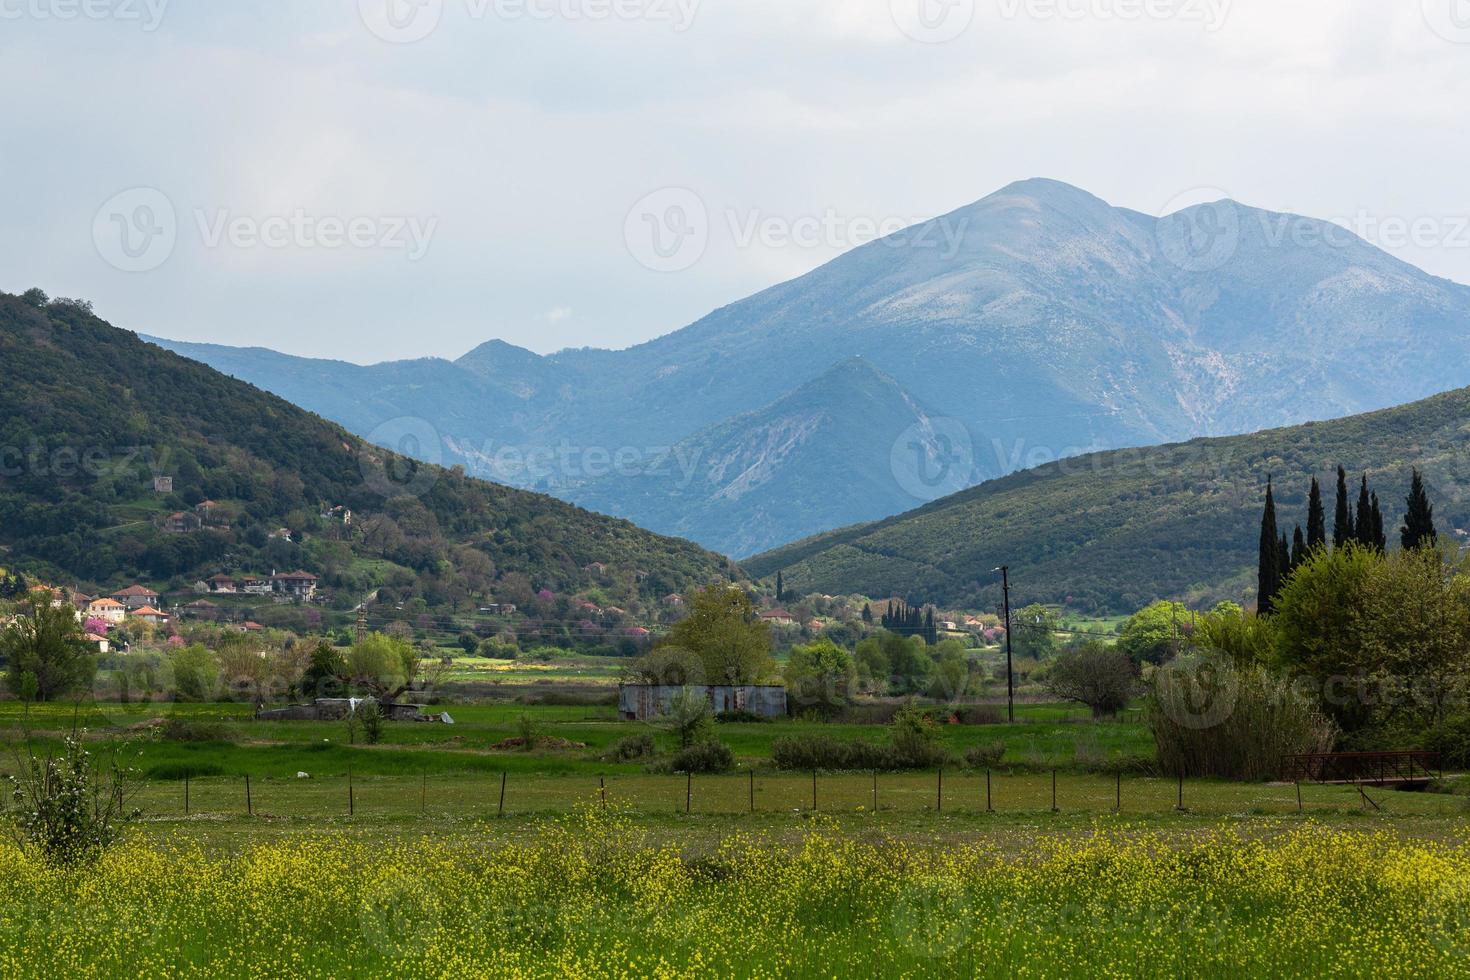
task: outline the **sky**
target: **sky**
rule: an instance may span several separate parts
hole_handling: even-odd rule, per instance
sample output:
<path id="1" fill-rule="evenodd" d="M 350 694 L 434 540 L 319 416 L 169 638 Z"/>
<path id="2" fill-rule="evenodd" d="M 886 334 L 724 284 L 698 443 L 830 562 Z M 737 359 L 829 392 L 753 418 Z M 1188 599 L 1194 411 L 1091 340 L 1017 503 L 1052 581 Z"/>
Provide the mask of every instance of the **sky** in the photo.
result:
<path id="1" fill-rule="evenodd" d="M 717 308 L 812 269 L 878 234 L 961 207 L 1019 179 L 1041 175 L 1071 182 L 1115 204 L 1157 215 L 1218 197 L 1338 221 L 1433 274 L 1470 284 L 1470 125 L 1470 0 L 553 0 L 0 0 L 0 166 L 6 190 L 0 288 L 88 299 L 113 324 L 147 334 L 356 361 L 458 355 L 494 337 L 544 353 L 573 346 L 624 347 L 676 330 Z"/>

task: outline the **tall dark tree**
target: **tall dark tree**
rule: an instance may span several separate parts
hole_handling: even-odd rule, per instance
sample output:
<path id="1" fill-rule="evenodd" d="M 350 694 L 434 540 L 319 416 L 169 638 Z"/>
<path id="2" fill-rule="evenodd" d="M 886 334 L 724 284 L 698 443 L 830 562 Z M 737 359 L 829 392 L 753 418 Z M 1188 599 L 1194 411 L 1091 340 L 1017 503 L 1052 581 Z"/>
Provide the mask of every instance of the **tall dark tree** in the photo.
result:
<path id="1" fill-rule="evenodd" d="M 1291 547 L 1287 535 L 1283 532 L 1280 538 L 1278 546 L 1278 566 L 1280 578 L 1280 586 L 1284 584 L 1292 570 Z"/>
<path id="2" fill-rule="evenodd" d="M 864 623 L 872 625 L 873 620 L 873 615 L 870 604 L 865 603 L 862 612 L 861 617 Z"/>
<path id="3" fill-rule="evenodd" d="M 777 602 L 784 601 L 784 580 L 782 572 L 778 571 L 775 596 Z"/>
<path id="4" fill-rule="evenodd" d="M 1372 519 L 1372 511 L 1371 498 L 1366 475 L 1363 475 L 1355 514 L 1354 531 L 1354 538 L 1360 545 L 1370 548 L 1374 546 L 1375 542 Z"/>
<path id="5" fill-rule="evenodd" d="M 1304 562 L 1309 550 L 1302 529 L 1299 524 L 1295 529 L 1290 558 L 1290 570 L 1294 570 Z"/>
<path id="6" fill-rule="evenodd" d="M 1340 465 L 1337 471 L 1336 502 L 1333 532 L 1333 548 L 1340 548 L 1354 537 L 1353 520 L 1349 505 L 1345 469 Z"/>
<path id="7" fill-rule="evenodd" d="M 1309 497 L 1309 505 L 1306 536 L 1306 547 L 1309 552 L 1327 544 L 1325 510 L 1323 503 L 1320 484 L 1317 478 L 1313 476 Z"/>
<path id="8" fill-rule="evenodd" d="M 1371 532 L 1372 546 L 1381 553 L 1386 553 L 1387 547 L 1382 510 L 1376 492 L 1371 494 Z"/>
<path id="9" fill-rule="evenodd" d="M 1274 602 L 1282 584 L 1283 572 L 1276 518 L 1276 511 L 1272 484 L 1269 477 L 1261 525 L 1259 549 L 1258 588 L 1258 612 L 1268 614 L 1274 610 Z"/>
<path id="10" fill-rule="evenodd" d="M 1410 550 L 1435 545 L 1438 540 L 1433 518 L 1433 507 L 1428 498 L 1426 489 L 1420 472 L 1415 468 L 1412 475 L 1411 487 L 1407 500 L 1405 522 L 1401 529 L 1401 538 L 1403 549 Z"/>

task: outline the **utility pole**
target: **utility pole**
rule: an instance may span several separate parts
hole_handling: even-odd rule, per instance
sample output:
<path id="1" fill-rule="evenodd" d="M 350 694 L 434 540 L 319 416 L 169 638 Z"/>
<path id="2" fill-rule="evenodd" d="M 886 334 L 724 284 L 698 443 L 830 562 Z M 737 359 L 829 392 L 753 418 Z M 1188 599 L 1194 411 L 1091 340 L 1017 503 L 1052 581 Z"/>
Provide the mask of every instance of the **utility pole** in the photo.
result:
<path id="1" fill-rule="evenodd" d="M 1008 721 L 1013 724 L 1015 720 L 1014 707 L 1013 661 L 1012 634 L 1009 595 L 1008 567 L 1004 565 L 992 570 L 1001 572 L 1003 580 L 1003 595 L 1006 638 L 1007 688 L 1008 704 Z"/>

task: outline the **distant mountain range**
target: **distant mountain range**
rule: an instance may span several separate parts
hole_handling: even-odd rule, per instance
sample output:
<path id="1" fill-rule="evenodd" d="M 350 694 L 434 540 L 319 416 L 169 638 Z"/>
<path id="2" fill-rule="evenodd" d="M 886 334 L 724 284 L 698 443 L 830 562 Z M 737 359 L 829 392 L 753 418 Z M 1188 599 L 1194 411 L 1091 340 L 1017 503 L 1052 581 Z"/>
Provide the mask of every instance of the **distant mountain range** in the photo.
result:
<path id="1" fill-rule="evenodd" d="M 1470 387 L 1394 409 L 1283 429 L 1077 457 L 991 481 L 893 518 L 819 535 L 747 560 L 745 570 L 760 578 L 781 574 L 792 592 L 860 593 L 972 608 L 995 608 L 1000 600 L 998 565 L 1010 565 L 1013 604 L 1062 603 L 1081 611 L 1126 614 L 1158 598 L 1184 599 L 1203 607 L 1222 599 L 1253 603 L 1261 512 L 1267 478 L 1274 479 L 1279 524 L 1287 533 L 1306 524 L 1307 494 L 1312 475 L 1321 480 L 1331 521 L 1336 466 L 1344 465 L 1352 475 L 1351 502 L 1355 503 L 1361 474 L 1382 499 L 1390 546 L 1397 547 L 1412 465 L 1424 471 L 1442 542 L 1465 544 L 1470 523 Z"/>
<path id="2" fill-rule="evenodd" d="M 574 349 L 543 357 L 495 340 L 454 361 L 428 359 L 363 367 L 247 349 L 155 341 L 283 396 L 371 439 L 505 483 L 546 491 L 740 557 L 843 524 L 887 516 L 986 479 L 1083 452 L 1250 431 L 1383 408 L 1470 383 L 1470 288 L 1426 275 L 1335 225 L 1223 201 L 1156 218 L 1110 205 L 1072 186 L 1039 178 L 1013 184 L 967 207 L 853 250 L 807 275 L 721 309 L 682 330 L 627 350 Z"/>
<path id="3" fill-rule="evenodd" d="M 0 294 L 0 559 L 7 567 L 67 585 L 115 587 L 139 579 L 177 590 L 216 573 L 306 569 L 348 607 L 373 589 L 428 608 L 461 608 L 490 596 L 524 604 L 540 588 L 558 595 L 590 589 L 630 607 L 665 595 L 740 574 L 725 557 L 553 499 L 397 457 L 282 399 L 155 346 L 100 320 L 80 303 Z"/>

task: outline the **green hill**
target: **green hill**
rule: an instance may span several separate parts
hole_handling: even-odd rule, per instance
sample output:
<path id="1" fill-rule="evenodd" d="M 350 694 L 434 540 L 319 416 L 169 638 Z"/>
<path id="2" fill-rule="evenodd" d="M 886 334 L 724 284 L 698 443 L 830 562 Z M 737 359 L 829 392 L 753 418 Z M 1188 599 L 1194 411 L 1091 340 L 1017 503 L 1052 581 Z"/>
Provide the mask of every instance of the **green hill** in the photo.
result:
<path id="1" fill-rule="evenodd" d="M 1453 529 L 1470 527 L 1470 388 L 1394 408 L 1342 419 L 1225 438 L 1203 439 L 1161 447 L 1100 453 L 1054 463 L 983 484 L 894 518 L 812 537 L 749 559 L 745 570 L 761 578 L 783 571 L 786 587 L 794 591 L 899 596 L 951 606 L 992 607 L 1000 600 L 995 567 L 1007 563 L 1012 569 L 1013 603 L 1056 602 L 1091 612 L 1128 612 L 1156 598 L 1253 601 L 1260 510 L 1268 474 L 1275 478 L 1283 528 L 1306 522 L 1306 494 L 1312 474 L 1322 479 L 1331 518 L 1333 471 L 1340 462 L 1356 479 L 1364 472 L 1383 501 L 1390 542 L 1395 543 L 1413 464 L 1425 470 L 1441 535 L 1463 540 Z"/>
<path id="2" fill-rule="evenodd" d="M 9 567 L 71 584 L 111 587 L 137 579 L 176 589 L 217 572 L 307 569 L 345 599 L 384 585 L 400 600 L 417 599 L 432 609 L 492 594 L 513 601 L 530 588 L 569 592 L 596 585 L 609 600 L 648 599 L 737 572 L 723 556 L 539 495 L 468 478 L 461 472 L 414 462 L 367 444 L 339 427 L 272 395 L 141 340 L 96 318 L 85 303 L 0 293 L 0 560 Z M 170 533 L 164 524 L 169 514 L 184 514 L 185 533 Z M 212 500 L 204 527 L 192 527 L 197 504 Z M 154 477 L 170 478 L 172 489 L 157 490 Z"/>

